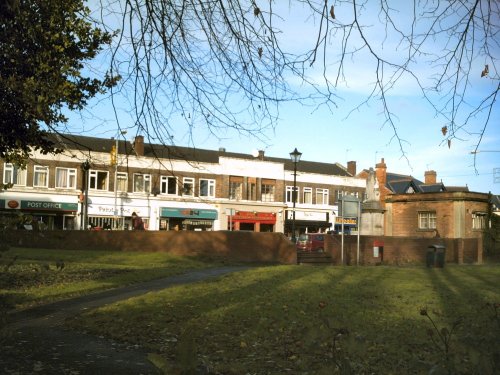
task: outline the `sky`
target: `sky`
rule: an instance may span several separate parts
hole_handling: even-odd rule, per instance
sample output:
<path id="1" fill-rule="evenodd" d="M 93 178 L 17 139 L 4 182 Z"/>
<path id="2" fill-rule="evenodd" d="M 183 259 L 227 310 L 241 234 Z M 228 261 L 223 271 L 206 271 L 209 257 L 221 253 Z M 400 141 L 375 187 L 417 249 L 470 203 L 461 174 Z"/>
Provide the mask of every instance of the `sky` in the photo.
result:
<path id="1" fill-rule="evenodd" d="M 423 181 L 425 170 L 436 170 L 438 180 L 449 186 L 468 186 L 471 191 L 500 194 L 500 123 L 499 104 L 495 104 L 489 125 L 484 134 L 476 154 L 470 154 L 475 149 L 478 140 L 477 133 L 482 125 L 481 118 L 473 119 L 468 133 L 462 132 L 459 139 L 454 139 L 449 148 L 441 131 L 445 123 L 424 100 L 412 81 L 404 77 L 388 95 L 399 139 L 394 137 L 394 129 L 385 120 L 380 101 L 374 100 L 358 108 L 372 88 L 374 65 L 367 54 L 362 53 L 346 65 L 346 80 L 336 87 L 336 108 L 302 106 L 295 102 L 285 103 L 279 107 L 279 118 L 274 127 L 259 134 L 261 139 L 245 136 L 229 129 L 220 132 L 215 136 L 202 126 L 188 132 L 182 125 L 174 130 L 174 141 L 176 145 L 212 149 L 224 148 L 228 151 L 251 154 L 256 150 L 264 150 L 267 156 L 286 157 L 296 147 L 302 154 L 302 160 L 342 164 L 346 167 L 348 161 L 356 161 L 358 171 L 372 167 L 384 157 L 389 172 L 410 175 Z M 115 137 L 117 127 L 109 101 L 99 98 L 91 102 L 85 113 L 69 115 L 72 124 L 84 122 L 85 134 L 103 137 Z M 304 20 L 300 8 L 294 8 L 281 27 L 283 31 L 283 45 L 294 49 L 310 44 L 317 24 L 309 18 Z M 399 53 L 396 42 L 387 37 L 382 45 L 383 33 L 374 26 L 367 34 L 375 45 L 383 46 L 379 52 L 390 58 L 397 59 Z M 473 99 L 492 84 L 492 80 L 481 79 L 480 74 L 484 61 L 478 61 L 477 66 L 478 75 L 470 78 Z M 338 60 L 338 45 L 332 40 L 327 53 L 327 59 L 333 63 L 327 74 L 331 80 L 335 76 L 334 62 Z M 335 14 L 339 22 L 350 22 L 349 10 L 338 7 Z M 400 9 L 400 22 L 405 22 L 409 9 Z M 301 86 L 290 77 L 290 86 L 300 92 Z M 125 129 L 128 121 L 133 127 L 132 119 L 124 117 L 120 126 Z M 425 71 L 429 66 L 414 65 L 415 71 Z M 321 71 L 313 68 L 308 74 L 313 77 Z M 500 54 L 497 49 L 491 53 L 498 59 Z M 368 20 L 367 24 L 376 25 L 376 19 Z M 282 9 L 285 15 L 291 9 Z M 133 131 L 125 137 L 132 138 Z"/>

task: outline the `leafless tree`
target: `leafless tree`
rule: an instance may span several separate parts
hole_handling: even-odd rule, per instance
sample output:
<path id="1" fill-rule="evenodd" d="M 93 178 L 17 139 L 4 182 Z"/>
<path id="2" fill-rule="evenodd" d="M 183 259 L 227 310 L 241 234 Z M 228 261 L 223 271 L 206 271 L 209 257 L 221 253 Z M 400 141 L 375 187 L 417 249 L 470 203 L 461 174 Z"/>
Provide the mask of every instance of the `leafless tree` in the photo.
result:
<path id="1" fill-rule="evenodd" d="M 417 90 L 443 122 L 435 132 L 442 132 L 443 140 L 450 146 L 453 139 L 476 137 L 478 148 L 493 115 L 500 82 L 497 68 L 499 51 L 500 2 L 493 0 L 416 0 L 412 1 L 300 0 L 279 1 L 267 0 L 99 0 L 100 22 L 111 30 L 120 29 L 110 60 L 113 73 L 122 76 L 121 86 L 113 89 L 114 98 L 119 95 L 128 100 L 139 131 L 151 138 L 171 144 L 174 131 L 182 124 L 190 128 L 204 126 L 216 135 L 228 128 L 259 136 L 264 128 L 273 126 L 279 117 L 280 104 L 289 100 L 315 106 L 325 105 L 335 109 L 340 87 L 350 88 L 358 70 L 370 69 L 371 77 L 365 82 L 371 85 L 364 101 L 354 105 L 353 111 L 373 102 L 380 106 L 385 125 L 392 127 L 394 136 L 404 154 L 403 141 L 398 133 L 397 112 L 392 96 L 403 86 Z M 296 43 L 292 38 L 301 37 Z"/>

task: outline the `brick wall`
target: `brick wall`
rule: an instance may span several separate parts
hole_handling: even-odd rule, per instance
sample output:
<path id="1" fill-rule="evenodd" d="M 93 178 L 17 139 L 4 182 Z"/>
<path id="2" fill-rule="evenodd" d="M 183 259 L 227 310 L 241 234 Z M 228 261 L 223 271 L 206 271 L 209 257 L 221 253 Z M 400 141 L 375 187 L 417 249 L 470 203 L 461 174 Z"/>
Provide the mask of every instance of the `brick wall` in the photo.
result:
<path id="1" fill-rule="evenodd" d="M 281 233 L 236 232 L 223 231 L 205 232 L 177 231 L 47 231 L 43 232 L 23 231 L 12 231 L 6 234 L 8 242 L 13 246 L 53 249 L 82 250 L 146 251 L 166 252 L 178 255 L 194 256 L 199 255 L 225 259 L 230 261 L 296 264 L 296 253 L 294 245 Z"/>
<path id="2" fill-rule="evenodd" d="M 383 257 L 383 263 L 400 265 L 409 264 L 426 264 L 426 256 L 429 246 L 436 244 L 446 246 L 445 261 L 451 263 L 482 263 L 483 257 L 482 240 L 473 238 L 465 239 L 459 239 L 441 238 L 437 239 L 408 237 L 409 238 L 381 236 L 360 236 L 360 265 L 375 265 L 381 263 Z M 335 264 L 342 264 L 341 259 L 341 235 L 330 235 L 325 237 L 325 251 L 331 255 Z M 357 263 L 357 236 L 344 236 L 344 264 L 353 265 Z M 383 243 L 383 256 L 381 252 L 378 257 L 374 257 L 374 247 L 377 241 Z"/>

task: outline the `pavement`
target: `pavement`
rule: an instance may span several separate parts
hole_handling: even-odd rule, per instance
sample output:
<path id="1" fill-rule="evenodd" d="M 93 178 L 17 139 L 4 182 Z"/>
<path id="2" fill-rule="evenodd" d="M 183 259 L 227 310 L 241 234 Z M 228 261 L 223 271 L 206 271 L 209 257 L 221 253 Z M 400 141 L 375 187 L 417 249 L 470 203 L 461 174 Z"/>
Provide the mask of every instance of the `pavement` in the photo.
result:
<path id="1" fill-rule="evenodd" d="M 85 311 L 147 293 L 171 287 L 176 285 L 192 283 L 247 269 L 250 267 L 236 266 L 224 267 L 192 271 L 184 274 L 137 284 L 44 305 L 8 314 L 8 323 L 0 332 L 0 373 L 5 374 L 156 374 L 163 373 L 148 360 L 148 353 L 138 345 L 125 344 L 99 336 L 76 332 L 64 326 L 64 321 Z"/>

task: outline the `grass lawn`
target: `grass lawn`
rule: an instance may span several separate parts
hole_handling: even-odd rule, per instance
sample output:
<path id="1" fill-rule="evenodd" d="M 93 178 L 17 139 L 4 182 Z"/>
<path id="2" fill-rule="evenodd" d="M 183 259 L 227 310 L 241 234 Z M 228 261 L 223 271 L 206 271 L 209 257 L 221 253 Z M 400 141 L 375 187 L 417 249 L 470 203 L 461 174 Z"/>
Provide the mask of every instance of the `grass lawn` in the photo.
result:
<path id="1" fill-rule="evenodd" d="M 450 265 L 443 269 L 428 269 L 421 267 L 330 267 L 284 266 L 261 267 L 204 282 L 176 287 L 148 294 L 89 312 L 67 323 L 77 328 L 143 346 L 151 352 L 150 358 L 167 373 L 193 373 L 203 367 L 214 374 L 329 374 L 333 373 L 374 374 L 461 374 L 493 374 L 500 362 L 499 344 L 500 332 L 500 266 L 456 266 Z"/>
<path id="2" fill-rule="evenodd" d="M 15 248 L 1 254 L 0 263 L 0 296 L 3 301 L 3 308 L 10 309 L 22 308 L 89 293 L 100 290 L 108 289 L 147 280 L 179 274 L 191 269 L 205 268 L 218 265 L 201 259 L 175 256 L 163 253 L 108 252 L 102 251 L 71 251 Z M 17 256 L 12 266 L 6 266 Z"/>

